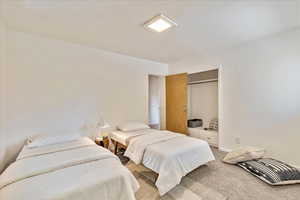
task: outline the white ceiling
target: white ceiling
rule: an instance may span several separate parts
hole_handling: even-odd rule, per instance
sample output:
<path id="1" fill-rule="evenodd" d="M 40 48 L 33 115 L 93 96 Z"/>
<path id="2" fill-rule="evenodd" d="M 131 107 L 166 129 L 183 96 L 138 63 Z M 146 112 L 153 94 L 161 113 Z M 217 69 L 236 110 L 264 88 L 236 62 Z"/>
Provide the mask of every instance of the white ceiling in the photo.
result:
<path id="1" fill-rule="evenodd" d="M 300 26 L 300 5 L 298 0 L 252 0 L 228 1 L 213 0 L 207 1 L 201 0 L 195 1 L 187 0 L 183 1 L 169 0 L 130 0 L 15 0 L 8 0 L 4 10 L 9 27 L 22 31 L 35 33 L 69 41 L 96 47 L 103 49 L 128 55 L 166 63 L 173 63 L 189 57 L 196 57 L 209 50 L 222 49 L 277 33 L 289 30 Z M 145 30 L 141 24 L 158 13 L 163 13 L 175 21 L 179 26 L 163 33 L 156 33 Z"/>

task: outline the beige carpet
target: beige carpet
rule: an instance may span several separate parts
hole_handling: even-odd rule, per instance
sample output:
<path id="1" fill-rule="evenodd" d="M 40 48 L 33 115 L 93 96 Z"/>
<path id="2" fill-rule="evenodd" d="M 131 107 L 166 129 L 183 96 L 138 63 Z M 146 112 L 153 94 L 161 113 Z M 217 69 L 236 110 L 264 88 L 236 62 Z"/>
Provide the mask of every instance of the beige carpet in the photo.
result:
<path id="1" fill-rule="evenodd" d="M 167 200 L 300 200 L 300 185 L 280 186 L 269 186 L 255 177 L 236 166 L 228 165 L 221 162 L 220 160 L 226 154 L 215 149 L 212 149 L 217 159 L 217 160 L 195 170 L 182 179 L 181 184 L 177 186 L 172 190 L 162 197 L 160 197 L 154 183 L 156 176 L 153 172 L 139 165 L 138 166 L 131 162 L 127 163 L 126 165 L 133 173 L 139 182 L 141 186 L 136 195 L 137 200 L 160 200 L 158 199 Z"/>

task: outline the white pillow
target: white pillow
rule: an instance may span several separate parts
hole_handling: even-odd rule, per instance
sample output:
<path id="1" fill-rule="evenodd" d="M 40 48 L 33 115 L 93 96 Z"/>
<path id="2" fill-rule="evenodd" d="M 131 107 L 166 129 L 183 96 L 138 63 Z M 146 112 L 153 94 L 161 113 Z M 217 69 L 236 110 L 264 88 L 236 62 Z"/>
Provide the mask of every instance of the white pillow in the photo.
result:
<path id="1" fill-rule="evenodd" d="M 36 135 L 32 137 L 28 138 L 27 143 L 27 147 L 29 148 L 33 148 L 45 146 L 50 145 L 67 142 L 78 140 L 81 137 L 79 133 L 68 133 L 62 132 L 59 134 L 55 133 L 51 134 L 42 134 Z"/>
<path id="2" fill-rule="evenodd" d="M 125 132 L 132 131 L 134 131 L 146 129 L 150 129 L 150 128 L 147 124 L 140 122 L 130 121 L 132 122 L 126 122 L 122 124 L 117 126 L 118 129 Z"/>
<path id="3" fill-rule="evenodd" d="M 224 158 L 223 161 L 224 162 L 231 164 L 235 164 L 239 162 L 247 161 L 255 159 L 258 159 L 263 157 L 265 153 L 265 149 L 253 147 L 243 147 L 228 153 Z"/>

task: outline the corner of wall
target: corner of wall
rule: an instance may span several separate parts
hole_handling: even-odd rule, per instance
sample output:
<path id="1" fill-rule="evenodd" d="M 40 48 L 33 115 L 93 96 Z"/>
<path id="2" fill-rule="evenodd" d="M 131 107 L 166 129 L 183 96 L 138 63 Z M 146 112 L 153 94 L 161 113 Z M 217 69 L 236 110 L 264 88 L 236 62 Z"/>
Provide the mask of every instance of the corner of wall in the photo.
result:
<path id="1" fill-rule="evenodd" d="M 4 96 L 5 90 L 5 82 L 6 76 L 5 78 L 6 71 L 7 43 L 7 26 L 4 20 L 3 19 L 1 15 L 0 18 L 0 129 L 3 129 L 4 125 L 3 119 L 4 115 L 5 108 L 4 103 L 5 105 L 5 94 Z"/>
<path id="2" fill-rule="evenodd" d="M 1 159 L 0 166 L 0 173 L 1 173 L 5 166 L 2 162 L 5 156 L 5 149 L 3 149 L 5 140 L 4 141 L 5 125 L 4 117 L 5 115 L 5 81 L 6 64 L 7 48 L 7 43 L 6 45 L 7 37 L 7 24 L 3 15 L 3 1 L 0 0 L 0 161 Z"/>

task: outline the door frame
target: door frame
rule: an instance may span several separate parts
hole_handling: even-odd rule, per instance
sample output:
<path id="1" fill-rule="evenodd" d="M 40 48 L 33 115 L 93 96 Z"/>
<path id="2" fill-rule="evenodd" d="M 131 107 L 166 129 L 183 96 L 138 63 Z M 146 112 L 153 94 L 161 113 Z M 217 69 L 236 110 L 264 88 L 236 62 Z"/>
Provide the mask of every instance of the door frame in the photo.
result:
<path id="1" fill-rule="evenodd" d="M 224 66 L 220 65 L 215 69 L 218 69 L 218 149 L 222 151 L 229 151 L 222 148 L 222 142 L 221 144 L 222 139 L 220 138 L 224 137 L 223 130 L 224 126 L 223 123 L 224 117 L 223 119 L 224 113 L 224 107 L 223 100 L 224 96 L 223 85 L 223 67 Z"/>
<path id="2" fill-rule="evenodd" d="M 211 70 L 218 70 L 218 146 L 219 150 L 229 152 L 229 150 L 221 147 L 223 146 L 221 142 L 223 141 L 224 133 L 224 126 L 223 122 L 224 118 L 223 119 L 224 113 L 224 107 L 223 100 L 224 96 L 223 89 L 223 66 L 221 65 L 214 65 L 216 66 L 210 65 L 202 65 L 201 68 L 203 68 L 199 71 L 189 71 L 188 74 L 200 72 L 203 72 Z"/>

